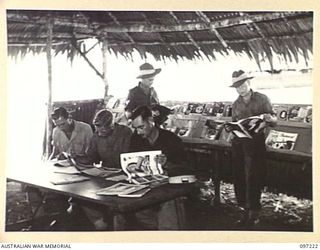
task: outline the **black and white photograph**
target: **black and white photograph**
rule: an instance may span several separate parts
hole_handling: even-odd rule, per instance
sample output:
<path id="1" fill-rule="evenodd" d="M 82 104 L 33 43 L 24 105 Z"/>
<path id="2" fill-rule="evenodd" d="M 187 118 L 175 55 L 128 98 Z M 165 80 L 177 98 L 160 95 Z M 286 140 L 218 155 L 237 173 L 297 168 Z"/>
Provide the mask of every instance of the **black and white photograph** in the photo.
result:
<path id="1" fill-rule="evenodd" d="M 210 10 L 198 8 L 192 10 L 86 9 L 35 9 L 11 8 L 5 10 L 6 18 L 7 75 L 6 90 L 7 110 L 5 184 L 5 232 L 43 232 L 49 234 L 55 232 L 106 232 L 111 234 L 115 232 L 209 232 L 211 236 L 216 232 L 249 233 L 315 233 L 313 141 L 313 117 L 314 10 Z M 158 181 L 130 182 L 122 166 L 130 164 L 128 156 L 155 152 L 158 154 L 133 165 L 142 167 L 155 162 L 165 177 Z M 111 195 L 107 192 L 114 187 L 129 187 L 138 194 Z M 246 136 L 241 136 L 232 130 L 242 120 L 246 120 Z"/>

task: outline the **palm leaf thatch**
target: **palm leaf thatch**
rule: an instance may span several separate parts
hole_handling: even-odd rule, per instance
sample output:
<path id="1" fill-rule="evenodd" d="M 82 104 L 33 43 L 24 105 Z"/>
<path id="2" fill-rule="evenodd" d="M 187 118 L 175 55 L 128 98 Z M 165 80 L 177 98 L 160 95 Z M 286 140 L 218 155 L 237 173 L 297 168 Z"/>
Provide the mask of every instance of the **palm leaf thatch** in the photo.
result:
<path id="1" fill-rule="evenodd" d="M 73 59 L 76 54 L 88 52 L 82 42 L 89 38 L 95 38 L 101 42 L 107 42 L 109 52 L 123 56 L 128 59 L 132 59 L 132 53 L 137 50 L 143 59 L 150 53 L 158 60 L 204 59 L 215 60 L 217 53 L 226 56 L 232 51 L 236 54 L 245 55 L 254 60 L 260 66 L 261 60 L 267 59 L 272 70 L 274 54 L 286 61 L 299 61 L 299 54 L 304 58 L 306 63 L 310 60 L 308 55 L 312 52 L 313 18 L 313 12 L 246 12 L 170 11 L 60 11 L 28 10 L 7 10 L 8 54 L 12 56 L 23 56 L 27 53 L 39 53 L 46 50 L 48 19 L 53 22 L 52 45 L 55 54 L 66 53 L 69 59 Z"/>

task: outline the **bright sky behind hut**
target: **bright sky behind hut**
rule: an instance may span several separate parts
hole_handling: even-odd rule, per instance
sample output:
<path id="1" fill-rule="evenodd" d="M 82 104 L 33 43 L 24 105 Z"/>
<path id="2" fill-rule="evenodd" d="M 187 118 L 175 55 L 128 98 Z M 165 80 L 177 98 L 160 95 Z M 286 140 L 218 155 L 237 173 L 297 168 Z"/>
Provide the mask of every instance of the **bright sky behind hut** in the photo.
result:
<path id="1" fill-rule="evenodd" d="M 228 87 L 231 80 L 231 75 L 234 70 L 242 69 L 254 72 L 259 71 L 257 64 L 246 57 L 241 57 L 233 55 L 225 57 L 219 55 L 216 61 L 209 62 L 208 60 L 186 61 L 181 61 L 177 62 L 173 61 L 161 62 L 155 61 L 151 55 L 147 60 L 156 67 L 162 68 L 162 72 L 155 79 L 154 86 L 158 92 L 161 101 L 173 100 L 180 101 L 212 102 L 215 101 L 233 101 L 237 96 L 235 90 Z M 102 98 L 104 93 L 104 86 L 101 80 L 82 58 L 76 57 L 71 65 L 64 55 L 59 55 L 53 58 L 53 100 L 60 101 Z M 20 99 L 19 92 L 24 95 L 30 91 L 35 89 L 42 90 L 37 93 L 46 98 L 47 82 L 47 65 L 45 53 L 35 56 L 29 54 L 23 59 L 9 60 L 9 80 L 10 86 L 16 86 L 14 94 Z M 127 96 L 128 90 L 137 84 L 138 67 L 145 61 L 136 53 L 134 56 L 134 61 L 127 60 L 121 56 L 117 57 L 113 54 L 109 54 L 107 65 L 107 75 L 110 87 L 109 94 L 121 99 Z M 306 87 L 290 88 L 282 88 L 282 81 L 287 81 L 286 76 L 281 79 L 277 78 L 274 89 L 262 90 L 266 94 L 270 95 L 271 101 L 277 103 L 295 103 L 312 104 L 312 99 L 311 82 L 303 84 L 310 85 Z M 287 64 L 274 60 L 275 69 L 303 69 L 307 67 L 302 59 L 299 64 L 295 63 Z M 102 64 L 101 53 L 99 49 L 95 49 L 89 56 L 94 65 L 100 69 Z M 308 79 L 297 76 L 296 81 L 311 81 L 311 78 Z M 20 91 L 19 83 L 23 84 L 27 84 L 27 89 Z M 265 69 L 269 69 L 269 64 L 261 62 Z M 264 81 L 271 81 L 268 78 Z M 34 95 L 31 91 L 30 96 Z M 282 95 L 285 91 L 286 95 Z M 303 91 L 304 95 L 300 95 Z"/>
<path id="2" fill-rule="evenodd" d="M 28 54 L 22 59 L 8 58 L 8 131 L 7 136 L 8 140 L 8 164 L 15 164 L 18 159 L 28 160 L 32 162 L 39 160 L 42 150 L 44 131 L 48 85 L 47 66 L 46 55 L 43 53 L 38 55 Z M 147 61 L 158 67 L 162 68 L 162 72 L 156 77 L 154 84 L 161 101 L 174 100 L 178 101 L 195 102 L 233 101 L 237 97 L 236 90 L 229 88 L 232 72 L 241 68 L 248 71 L 259 71 L 258 67 L 255 62 L 243 57 L 230 56 L 226 57 L 219 56 L 216 61 L 210 62 L 206 60 L 190 61 L 172 61 L 162 62 L 156 61 L 150 56 Z M 53 101 L 78 100 L 86 100 L 98 98 L 102 98 L 104 94 L 103 82 L 81 57 L 76 57 L 71 65 L 65 55 L 58 55 L 52 60 Z M 109 55 L 107 73 L 110 87 L 109 94 L 119 98 L 125 98 L 129 89 L 137 85 L 138 68 L 144 61 L 135 53 L 133 62 L 113 55 Z M 289 88 L 277 87 L 285 85 L 287 77 L 279 78 L 274 89 L 262 89 L 261 92 L 266 93 L 273 103 L 289 103 L 312 104 L 312 98 L 311 73 L 308 78 L 297 78 L 298 86 L 301 79 L 308 82 L 304 87 Z M 303 59 L 297 64 L 286 65 L 275 60 L 275 69 L 282 69 L 291 68 L 302 69 L 307 68 Z M 100 50 L 95 50 L 90 54 L 90 58 L 98 68 L 102 64 Z M 261 63 L 264 68 L 269 70 L 269 63 Z M 21 130 L 21 121 L 28 121 L 24 126 Z M 21 152 L 21 158 L 17 159 L 16 152 Z M 16 144 L 23 138 L 23 142 Z"/>

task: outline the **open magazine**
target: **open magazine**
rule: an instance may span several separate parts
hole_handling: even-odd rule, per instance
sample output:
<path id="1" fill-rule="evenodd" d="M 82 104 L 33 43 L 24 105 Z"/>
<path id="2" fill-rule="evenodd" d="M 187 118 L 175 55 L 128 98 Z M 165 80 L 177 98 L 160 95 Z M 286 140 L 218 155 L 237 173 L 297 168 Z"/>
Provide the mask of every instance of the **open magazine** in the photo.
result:
<path id="1" fill-rule="evenodd" d="M 259 115 L 261 116 L 253 116 L 243 119 L 240 120 L 236 122 L 228 122 L 224 124 L 224 126 L 227 132 L 231 132 L 236 136 L 240 138 L 248 138 L 252 139 L 253 135 L 259 133 L 258 129 L 260 125 L 264 122 L 263 115 Z"/>
<path id="2" fill-rule="evenodd" d="M 291 133 L 273 130 L 270 130 L 265 142 L 267 146 L 272 148 L 281 149 L 293 150 L 295 145 L 296 140 L 298 136 L 298 134 L 296 133 Z"/>
<path id="3" fill-rule="evenodd" d="M 124 153 L 120 155 L 120 160 L 122 169 L 126 173 L 128 177 L 128 181 L 137 184 L 144 184 L 156 181 L 165 181 L 168 177 L 163 174 L 163 170 L 161 164 L 157 160 L 157 158 L 161 153 L 160 149 L 159 151 L 148 151 L 128 153 Z"/>
<path id="4" fill-rule="evenodd" d="M 76 161 L 70 154 L 63 152 L 63 154 L 66 158 L 67 159 L 56 161 L 58 162 L 54 163 L 55 168 L 54 172 L 58 173 L 71 174 L 85 174 L 90 176 L 99 177 L 107 177 L 114 174 L 118 173 L 122 171 L 121 169 L 111 168 L 106 168 L 98 166 L 93 165 L 89 165 L 76 162 Z"/>

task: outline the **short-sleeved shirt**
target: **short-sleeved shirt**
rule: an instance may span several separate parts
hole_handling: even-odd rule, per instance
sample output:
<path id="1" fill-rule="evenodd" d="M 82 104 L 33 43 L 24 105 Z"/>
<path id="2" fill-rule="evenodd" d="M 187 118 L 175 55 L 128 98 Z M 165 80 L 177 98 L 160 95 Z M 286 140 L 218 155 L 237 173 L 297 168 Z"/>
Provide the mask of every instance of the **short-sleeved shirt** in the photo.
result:
<path id="1" fill-rule="evenodd" d="M 70 139 L 66 136 L 65 132 L 62 131 L 59 127 L 55 127 L 53 130 L 53 137 L 52 144 L 58 151 L 58 153 L 65 152 L 80 156 L 84 156 L 90 144 L 90 141 L 92 137 L 93 133 L 91 128 L 89 124 L 83 122 L 75 121 L 74 122 L 74 129 L 72 132 Z"/>
<path id="2" fill-rule="evenodd" d="M 129 90 L 129 93 L 126 102 L 125 110 L 131 112 L 136 108 L 143 105 L 150 106 L 154 104 L 159 104 L 159 100 L 156 92 L 154 88 L 152 86 L 149 93 L 145 93 L 145 92 L 140 86 L 140 82 L 139 85 Z"/>
<path id="3" fill-rule="evenodd" d="M 143 138 L 137 134 L 133 134 L 130 145 L 130 151 L 133 152 L 146 151 L 161 150 L 163 154 L 165 154 L 168 162 L 175 164 L 181 164 L 183 160 L 184 151 L 183 144 L 180 138 L 176 135 L 170 131 L 159 128 L 159 135 L 157 139 L 152 146 L 147 139 Z"/>
<path id="4" fill-rule="evenodd" d="M 114 123 L 114 128 L 112 132 L 109 136 L 103 137 L 99 136 L 95 133 L 92 138 L 89 148 L 87 152 L 87 155 L 92 162 L 97 163 L 101 161 L 104 167 L 117 168 L 121 168 L 120 161 L 120 153 L 124 153 L 129 151 L 130 137 L 131 139 L 132 132 L 130 128 L 125 126 Z"/>
<path id="5" fill-rule="evenodd" d="M 260 115 L 265 113 L 270 114 L 274 114 L 271 103 L 268 97 L 265 95 L 261 93 L 257 92 L 255 92 L 251 90 L 252 94 L 249 102 L 245 103 L 242 96 L 239 96 L 235 102 L 233 103 L 232 110 L 232 119 L 233 121 L 237 121 L 241 119 L 247 118 L 247 117 Z"/>

